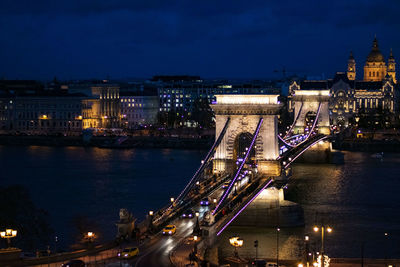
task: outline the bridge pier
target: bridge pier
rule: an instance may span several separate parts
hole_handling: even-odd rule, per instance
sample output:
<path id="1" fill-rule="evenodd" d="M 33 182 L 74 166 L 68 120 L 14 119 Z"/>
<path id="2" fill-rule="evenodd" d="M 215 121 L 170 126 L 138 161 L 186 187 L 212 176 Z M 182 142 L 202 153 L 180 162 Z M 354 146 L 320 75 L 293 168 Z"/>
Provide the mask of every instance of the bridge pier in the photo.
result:
<path id="1" fill-rule="evenodd" d="M 264 227 L 289 227 L 304 226 L 304 213 L 302 207 L 298 204 L 284 199 L 284 193 L 283 189 L 279 189 L 272 187 L 264 190 L 234 221 L 232 225 Z"/>
<path id="2" fill-rule="evenodd" d="M 297 162 L 310 163 L 330 163 L 332 158 L 331 149 L 332 144 L 328 141 L 320 141 L 320 142 L 316 144 L 303 153 L 297 160 Z"/>
<path id="3" fill-rule="evenodd" d="M 270 176 L 280 176 L 281 174 L 281 165 L 279 161 L 273 160 L 259 160 L 257 163 L 257 167 L 258 173 L 262 175 L 263 176 L 269 177 Z"/>

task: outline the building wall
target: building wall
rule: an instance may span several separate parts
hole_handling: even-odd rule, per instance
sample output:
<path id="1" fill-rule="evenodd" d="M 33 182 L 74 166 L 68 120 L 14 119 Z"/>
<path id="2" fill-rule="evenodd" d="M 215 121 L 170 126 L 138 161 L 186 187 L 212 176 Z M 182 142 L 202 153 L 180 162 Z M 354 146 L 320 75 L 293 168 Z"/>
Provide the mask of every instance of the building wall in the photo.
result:
<path id="1" fill-rule="evenodd" d="M 364 81 L 382 81 L 382 79 L 386 76 L 387 72 L 387 68 L 385 62 L 366 62 L 365 66 L 364 67 Z"/>
<path id="2" fill-rule="evenodd" d="M 83 119 L 84 129 L 89 128 L 117 128 L 121 127 L 120 105 L 119 90 L 119 86 L 110 84 L 101 84 L 91 87 L 91 99 L 86 100 L 83 104 L 84 108 L 83 115 Z"/>
<path id="3" fill-rule="evenodd" d="M 18 97 L 13 99 L 13 110 L 9 117 L 10 122 L 9 131 L 33 134 L 56 134 L 60 133 L 65 134 L 79 134 L 82 129 L 82 110 L 81 97 L 56 97 L 48 96 L 44 97 L 34 96 L 29 97 Z"/>
<path id="4" fill-rule="evenodd" d="M 129 129 L 133 129 L 137 127 L 157 123 L 157 115 L 159 108 L 159 98 L 156 96 L 120 96 L 121 104 L 121 112 L 122 122 L 124 127 Z"/>

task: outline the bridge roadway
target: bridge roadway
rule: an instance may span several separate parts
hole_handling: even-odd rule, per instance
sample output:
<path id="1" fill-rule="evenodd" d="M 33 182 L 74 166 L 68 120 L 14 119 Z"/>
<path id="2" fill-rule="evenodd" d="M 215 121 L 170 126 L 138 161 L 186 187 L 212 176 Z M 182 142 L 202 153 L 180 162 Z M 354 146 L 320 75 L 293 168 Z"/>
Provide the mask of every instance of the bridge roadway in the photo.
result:
<path id="1" fill-rule="evenodd" d="M 111 260 L 111 262 L 106 266 L 126 266 L 145 267 L 152 266 L 169 267 L 173 266 L 170 260 L 169 255 L 185 238 L 192 235 L 196 222 L 196 218 L 191 219 L 179 217 L 168 223 L 176 225 L 177 229 L 176 233 L 171 236 L 163 236 L 161 231 L 156 234 L 146 241 L 145 244 L 139 247 L 140 252 L 138 257 L 130 260 L 121 260 L 117 258 Z M 204 213 L 215 207 L 213 203 L 208 206 L 200 206 L 199 201 L 193 208 L 194 211 L 199 211 L 199 223 L 203 219 Z M 224 190 L 220 186 L 208 194 L 207 196 L 210 200 L 221 196 Z"/>

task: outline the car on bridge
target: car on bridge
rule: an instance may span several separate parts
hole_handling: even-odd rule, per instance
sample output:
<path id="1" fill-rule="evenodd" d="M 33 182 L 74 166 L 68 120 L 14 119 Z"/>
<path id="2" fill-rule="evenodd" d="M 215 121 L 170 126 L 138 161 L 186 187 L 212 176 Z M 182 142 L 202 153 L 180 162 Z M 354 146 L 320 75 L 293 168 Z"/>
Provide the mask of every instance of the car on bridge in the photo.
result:
<path id="1" fill-rule="evenodd" d="M 194 211 L 191 209 L 186 210 L 182 215 L 182 218 L 193 218 L 195 215 Z"/>
<path id="2" fill-rule="evenodd" d="M 86 267 L 86 266 L 85 262 L 81 260 L 75 259 L 76 260 L 71 260 L 66 263 L 62 264 L 61 267 Z"/>
<path id="3" fill-rule="evenodd" d="M 201 206 L 209 206 L 210 202 L 208 198 L 205 198 L 201 200 L 200 203 Z"/>
<path id="4" fill-rule="evenodd" d="M 168 225 L 162 230 L 162 234 L 165 235 L 172 235 L 176 233 L 176 226 L 174 225 Z"/>
<path id="5" fill-rule="evenodd" d="M 118 253 L 117 255 L 119 258 L 128 259 L 137 256 L 139 254 L 139 250 L 138 247 L 126 247 L 123 251 Z"/>
<path id="6" fill-rule="evenodd" d="M 222 184 L 222 189 L 225 189 L 229 187 L 230 183 L 230 181 L 226 181 L 228 182 L 224 182 L 223 186 Z"/>

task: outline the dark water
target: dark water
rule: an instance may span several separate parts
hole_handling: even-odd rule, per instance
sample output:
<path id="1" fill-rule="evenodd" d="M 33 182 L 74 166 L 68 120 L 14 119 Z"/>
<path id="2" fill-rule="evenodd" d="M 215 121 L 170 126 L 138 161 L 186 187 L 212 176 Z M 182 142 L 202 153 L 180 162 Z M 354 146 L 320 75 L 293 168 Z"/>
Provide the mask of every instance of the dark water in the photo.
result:
<path id="1" fill-rule="evenodd" d="M 115 223 L 120 208 L 127 208 L 142 219 L 149 210 L 154 210 L 168 203 L 170 196 L 176 196 L 197 168 L 206 151 L 155 149 L 118 150 L 72 147 L 61 148 L 45 147 L 0 147 L 0 179 L 2 185 L 21 184 L 28 187 L 36 206 L 49 211 L 51 223 L 63 245 L 71 244 L 73 228 L 71 221 L 76 215 L 84 215 L 96 221 L 100 227 L 103 239 L 112 239 L 116 233 Z M 294 166 L 292 181 L 286 193 L 286 198 L 299 203 L 305 208 L 306 228 L 296 229 L 283 229 L 280 238 L 282 254 L 292 258 L 301 252 L 295 251 L 302 243 L 302 236 L 307 233 L 312 237 L 312 246 L 319 247 L 319 238 L 311 232 L 314 223 L 330 225 L 334 230 L 332 234 L 326 237 L 326 250 L 330 256 L 341 257 L 349 256 L 360 257 L 361 242 L 365 242 L 365 256 L 374 257 L 400 257 L 400 193 L 400 158 L 397 154 L 386 155 L 383 161 L 372 158 L 370 153 L 356 153 L 344 152 L 344 164 L 299 164 Z M 252 239 L 260 239 L 260 250 L 264 250 L 266 255 L 274 255 L 275 233 L 269 229 L 258 231 L 247 229 L 248 241 L 242 250 L 252 250 Z M 242 229 L 228 228 L 227 235 L 232 232 L 247 231 Z M 385 239 L 384 232 L 389 232 L 389 238 Z M 270 241 L 261 241 L 264 237 Z"/>
<path id="2" fill-rule="evenodd" d="M 126 208 L 141 220 L 149 210 L 155 210 L 167 204 L 171 196 L 177 195 L 199 164 L 205 152 L 163 149 L 110 150 L 106 149 L 74 147 L 59 148 L 51 147 L 0 147 L 0 177 L 1 185 L 21 184 L 29 188 L 33 200 L 36 206 L 44 209 L 49 212 L 51 223 L 62 245 L 67 245 L 73 242 L 73 234 L 75 230 L 72 221 L 77 216 L 84 216 L 95 221 L 101 230 L 102 240 L 109 240 L 115 237 L 116 233 L 115 223 L 119 218 L 119 208 Z"/>

